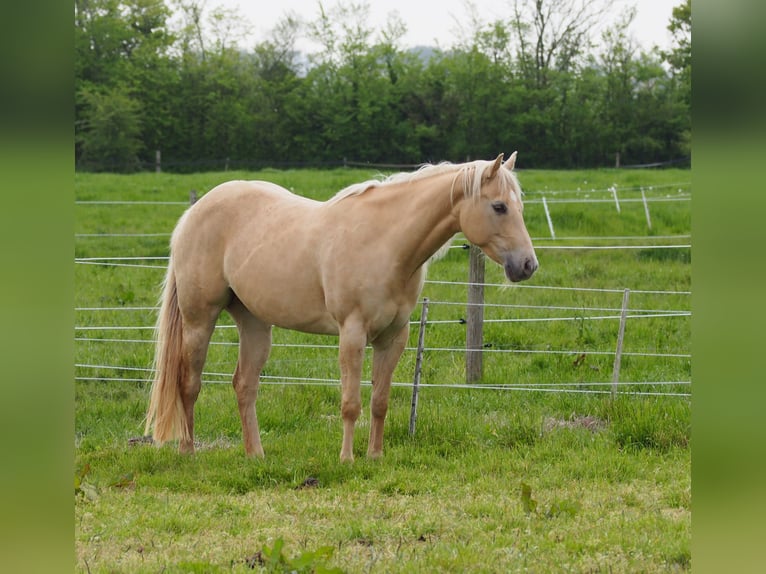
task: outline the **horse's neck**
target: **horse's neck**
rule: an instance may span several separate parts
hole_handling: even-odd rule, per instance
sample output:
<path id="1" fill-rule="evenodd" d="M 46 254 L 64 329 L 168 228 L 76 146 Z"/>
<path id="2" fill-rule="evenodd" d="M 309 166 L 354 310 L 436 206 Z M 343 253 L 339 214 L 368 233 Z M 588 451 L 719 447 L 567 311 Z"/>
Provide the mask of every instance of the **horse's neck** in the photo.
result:
<path id="1" fill-rule="evenodd" d="M 461 175 L 456 182 L 454 173 L 445 173 L 410 182 L 396 185 L 395 189 L 379 189 L 379 198 L 394 215 L 396 222 L 389 231 L 391 240 L 412 272 L 417 270 L 460 230 L 457 214 L 457 205 L 462 199 Z M 450 193 L 455 182 L 454 196 Z"/>

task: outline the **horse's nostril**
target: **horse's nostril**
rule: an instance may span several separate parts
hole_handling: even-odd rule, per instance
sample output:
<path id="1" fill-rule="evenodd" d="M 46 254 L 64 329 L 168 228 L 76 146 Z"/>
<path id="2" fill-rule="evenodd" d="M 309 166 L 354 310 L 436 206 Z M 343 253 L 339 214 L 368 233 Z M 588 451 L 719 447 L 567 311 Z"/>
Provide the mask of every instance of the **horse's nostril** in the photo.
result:
<path id="1" fill-rule="evenodd" d="M 524 262 L 524 270 L 526 274 L 531 275 L 537 268 L 537 262 L 532 258 L 527 258 Z"/>

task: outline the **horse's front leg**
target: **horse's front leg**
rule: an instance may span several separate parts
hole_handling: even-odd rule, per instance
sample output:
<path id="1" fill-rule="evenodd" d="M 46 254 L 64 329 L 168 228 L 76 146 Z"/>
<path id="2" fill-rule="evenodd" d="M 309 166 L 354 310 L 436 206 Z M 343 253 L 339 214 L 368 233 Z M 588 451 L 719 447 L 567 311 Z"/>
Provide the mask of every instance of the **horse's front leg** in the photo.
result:
<path id="1" fill-rule="evenodd" d="M 373 390 L 370 408 L 371 416 L 370 434 L 367 454 L 368 458 L 379 458 L 382 454 L 384 424 L 387 412 L 393 372 L 407 343 L 409 334 L 409 325 L 407 324 L 392 339 L 382 343 L 373 343 L 374 352 L 373 357 Z"/>
<path id="2" fill-rule="evenodd" d="M 360 382 L 364 357 L 364 351 L 367 341 L 365 331 L 360 321 L 346 321 L 340 330 L 339 351 L 339 360 L 341 375 L 342 396 L 341 411 L 343 422 L 343 441 L 339 459 L 343 462 L 352 462 L 354 458 L 353 453 L 353 442 L 354 428 L 361 411 L 361 399 Z"/>

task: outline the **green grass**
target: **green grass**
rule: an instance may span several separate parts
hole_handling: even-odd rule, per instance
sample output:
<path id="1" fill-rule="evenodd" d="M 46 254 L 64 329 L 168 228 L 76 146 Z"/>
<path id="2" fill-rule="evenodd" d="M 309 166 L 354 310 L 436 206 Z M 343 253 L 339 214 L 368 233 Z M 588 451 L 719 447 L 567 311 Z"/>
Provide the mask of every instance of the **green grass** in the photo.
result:
<path id="1" fill-rule="evenodd" d="M 141 434 L 148 393 L 147 370 L 152 360 L 151 330 L 77 330 L 76 337 L 119 341 L 77 341 L 75 363 L 102 367 L 76 369 L 76 466 L 82 478 L 75 494 L 75 570 L 83 572 L 209 572 L 282 571 L 303 556 L 308 571 L 334 566 L 348 572 L 686 571 L 690 569 L 690 400 L 682 397 L 556 393 L 425 386 L 421 388 L 416 436 L 409 437 L 410 388 L 394 387 L 386 426 L 385 457 L 375 462 L 364 459 L 370 417 L 364 411 L 357 428 L 354 465 L 338 464 L 341 432 L 338 386 L 262 385 L 258 410 L 266 459 L 254 461 L 244 458 L 234 395 L 227 381 L 236 361 L 236 346 L 212 344 L 196 413 L 198 454 L 182 458 L 170 445 L 161 449 L 128 442 Z M 485 325 L 484 385 L 523 385 L 580 382 L 579 390 L 606 390 L 611 379 L 617 320 L 586 320 L 588 315 L 619 315 L 623 289 L 689 291 L 691 271 L 689 250 L 574 251 L 538 249 L 540 267 L 530 286 L 608 288 L 616 292 L 487 287 L 486 307 L 487 320 L 574 317 L 572 321 L 490 322 Z M 660 237 L 690 233 L 690 202 L 650 202 L 653 229 L 648 230 L 642 203 L 623 201 L 632 198 L 663 198 L 689 192 L 689 171 L 521 171 L 520 178 L 527 195 L 525 218 L 537 246 L 610 243 L 600 239 L 552 241 L 540 200 L 583 197 L 567 190 L 589 190 L 590 198 L 613 199 L 606 189 L 614 185 L 622 202 L 619 215 L 613 203 L 549 203 L 557 237 L 644 236 L 633 244 L 689 243 Z M 203 192 L 227 178 L 270 179 L 304 195 L 324 199 L 346 185 L 375 176 L 375 171 L 336 169 L 203 174 L 76 175 L 76 200 L 187 201 L 190 188 Z M 77 326 L 152 326 L 155 318 L 151 310 L 125 310 L 155 304 L 163 270 L 77 264 L 75 307 L 109 307 L 117 310 L 76 312 Z M 77 205 L 77 234 L 120 233 L 169 234 L 184 205 Z M 632 318 L 626 326 L 625 352 L 689 354 L 690 317 Z M 465 346 L 464 307 L 435 303 L 465 301 L 465 286 L 427 283 L 424 294 L 432 300 L 428 320 L 454 322 L 427 326 L 426 347 L 459 349 Z M 265 369 L 266 381 L 304 377 L 338 379 L 336 350 L 275 346 Z M 652 386 L 647 382 L 691 380 L 689 358 L 625 355 L 620 380 L 640 383 L 629 390 L 689 393 L 688 385 Z M 80 237 L 76 239 L 76 257 L 166 257 L 168 237 Z M 428 385 L 463 383 L 464 353 L 430 350 L 425 352 L 422 381 Z M 630 297 L 630 309 L 689 310 L 689 295 L 634 293 Z M 429 280 L 467 281 L 467 251 L 455 249 L 430 269 Z M 275 330 L 274 343 L 335 345 L 336 339 Z M 394 380 L 406 383 L 412 380 L 415 352 L 407 351 L 395 373 Z M 219 329 L 213 342 L 235 343 L 235 329 Z M 503 283 L 502 270 L 488 263 L 486 282 Z M 282 564 L 263 559 L 282 540 Z M 529 309 L 506 305 L 558 306 L 574 309 Z M 136 261 L 141 264 L 164 266 L 164 261 Z M 364 386 L 363 401 L 368 404 L 370 387 Z M 219 324 L 232 324 L 224 313 Z M 418 335 L 413 327 L 410 348 Z"/>

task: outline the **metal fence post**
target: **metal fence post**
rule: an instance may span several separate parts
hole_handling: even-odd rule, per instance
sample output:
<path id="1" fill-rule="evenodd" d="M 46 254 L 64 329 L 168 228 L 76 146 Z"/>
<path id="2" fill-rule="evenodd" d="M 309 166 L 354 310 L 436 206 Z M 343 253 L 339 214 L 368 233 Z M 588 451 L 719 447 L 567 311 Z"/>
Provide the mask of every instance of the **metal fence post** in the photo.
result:
<path id="1" fill-rule="evenodd" d="M 470 249 L 469 278 L 466 317 L 466 383 L 470 384 L 482 378 L 483 372 L 482 350 L 483 346 L 484 294 L 485 261 L 480 249 L 472 245 Z"/>
<path id="2" fill-rule="evenodd" d="M 646 196 L 643 188 L 641 188 L 641 192 L 643 204 L 645 212 L 646 219 L 649 230 L 651 230 L 652 226 L 649 208 Z"/>
<path id="3" fill-rule="evenodd" d="M 622 349 L 623 345 L 625 326 L 628 308 L 629 294 L 630 290 L 626 288 L 624 291 L 618 335 L 617 343 L 613 368 L 611 396 L 615 398 L 617 392 L 621 363 Z"/>
<path id="4" fill-rule="evenodd" d="M 416 360 L 412 394 L 410 419 L 409 424 L 409 435 L 414 437 L 417 414 L 418 392 L 422 369 L 422 361 L 424 345 L 424 335 L 427 322 L 428 306 L 428 298 L 423 299 L 418 339 L 418 343 L 416 355 Z"/>

